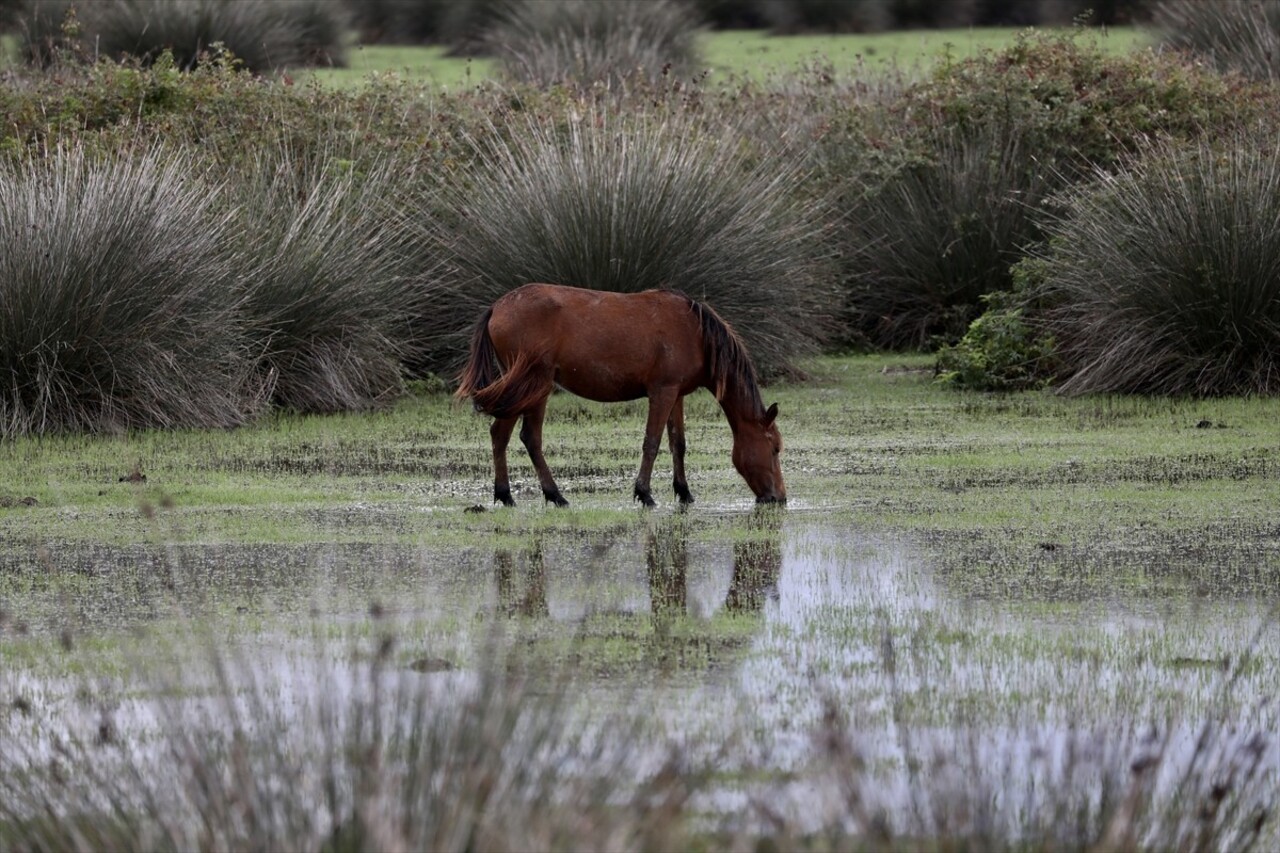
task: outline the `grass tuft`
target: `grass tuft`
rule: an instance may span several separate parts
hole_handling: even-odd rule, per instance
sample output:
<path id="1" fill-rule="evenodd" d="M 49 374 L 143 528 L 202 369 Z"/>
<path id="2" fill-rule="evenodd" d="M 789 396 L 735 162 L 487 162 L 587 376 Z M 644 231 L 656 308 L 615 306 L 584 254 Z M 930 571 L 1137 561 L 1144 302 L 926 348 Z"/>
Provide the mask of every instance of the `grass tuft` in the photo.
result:
<path id="1" fill-rule="evenodd" d="M 1254 79 L 1273 80 L 1280 74 L 1280 3 L 1275 0 L 1228 0 L 1224 2 L 1204 2 L 1200 0 L 1163 0 L 1153 8 L 1153 23 L 1166 46 L 1193 51 L 1207 57 L 1220 69 L 1240 72 Z"/>
<path id="2" fill-rule="evenodd" d="M 937 336 L 956 341 L 979 312 L 983 295 L 1010 288 L 1009 268 L 1026 245 L 1040 238 L 1039 206 L 1053 186 L 1053 176 L 1020 141 L 1015 131 L 994 129 L 943 135 L 934 159 L 905 165 L 881 188 L 854 205 L 845 263 L 849 278 L 853 327 L 881 346 L 915 349 L 927 345 Z"/>
<path id="3" fill-rule="evenodd" d="M 445 208 L 458 211 L 458 222 L 440 237 L 457 272 L 453 306 L 438 315 L 440 342 L 456 355 L 475 316 L 498 296 L 522 284 L 537 281 L 624 292 L 670 287 L 713 305 L 743 335 L 758 366 L 765 374 L 787 370 L 798 356 L 815 351 L 828 330 L 834 303 L 823 242 L 821 209 L 795 192 L 804 177 L 800 158 L 755 155 L 735 132 L 714 136 L 692 120 L 676 117 L 625 117 L 590 110 L 570 113 L 566 123 L 533 118 L 474 141 L 480 162 L 471 181 L 455 183 L 445 191 Z"/>
<path id="4" fill-rule="evenodd" d="M 655 82 L 670 74 L 682 80 L 696 71 L 699 59 L 696 42 L 698 20 L 692 9 L 673 0 L 544 0 L 511 4 L 490 28 L 487 38 L 507 78 L 543 87 L 562 84 L 585 89 L 598 83 L 613 89 L 635 78 Z"/>
<path id="5" fill-rule="evenodd" d="M 1238 136 L 1232 144 L 1158 145 L 1131 170 L 1116 176 L 1101 173 L 1096 182 L 1069 192 L 1063 217 L 1051 227 L 1051 247 L 1042 254 L 1036 296 L 1049 306 L 1046 322 L 1070 377 L 1061 386 L 1066 392 L 1127 392 L 1207 395 L 1280 392 L 1280 153 L 1250 136 Z"/>
<path id="6" fill-rule="evenodd" d="M 300 660 L 255 661 L 204 640 L 210 662 L 171 660 L 176 676 L 152 665 L 142 674 L 158 679 L 149 728 L 119 720 L 107 688 L 84 688 L 90 713 L 50 721 L 37 711 L 21 738 L 0 731 L 0 848 L 22 850 L 168 849 L 183 850 L 427 850 L 678 849 L 687 846 L 686 812 L 695 777 L 673 753 L 663 761 L 634 719 L 605 723 L 580 721 L 567 690 L 550 698 L 494 660 L 475 673 L 396 666 L 396 637 L 380 629 L 346 666 Z"/>
<path id="7" fill-rule="evenodd" d="M 260 359 L 259 368 L 277 406 L 310 413 L 360 410 L 387 402 L 403 392 L 402 363 L 414 359 L 414 319 L 425 312 L 425 287 L 416 279 L 428 271 L 408 269 L 406 232 L 395 225 L 394 200 L 407 177 L 388 161 L 368 165 L 357 175 L 351 162 L 322 153 L 298 156 L 284 146 L 263 155 L 247 177 L 238 219 L 246 276 L 244 305 L 248 330 Z"/>
<path id="8" fill-rule="evenodd" d="M 348 19 L 340 0 L 291 0 L 283 3 L 272 0 L 98 0 L 92 3 L 72 3 L 65 0 L 38 0 L 27 15 L 26 42 L 28 56 L 45 64 L 53 58 L 57 46 L 72 46 L 83 58 L 133 57 L 149 64 L 168 50 L 181 68 L 189 70 L 196 66 L 201 56 L 224 48 L 255 73 L 299 65 L 344 66 Z M 66 16 L 74 8 L 74 18 Z"/>
<path id="9" fill-rule="evenodd" d="M 192 155 L 159 151 L 139 156 L 124 153 L 95 157 L 75 148 L 55 152 L 47 160 L 0 166 L 0 228 L 5 248 L 0 259 L 0 363 L 7 368 L 0 397 L 0 432 L 6 435 L 68 431 L 107 431 L 150 426 L 222 427 L 241 423 L 258 404 L 246 380 L 252 364 L 238 320 L 237 269 L 224 244 L 231 222 L 214 209 L 222 189 L 205 179 Z"/>

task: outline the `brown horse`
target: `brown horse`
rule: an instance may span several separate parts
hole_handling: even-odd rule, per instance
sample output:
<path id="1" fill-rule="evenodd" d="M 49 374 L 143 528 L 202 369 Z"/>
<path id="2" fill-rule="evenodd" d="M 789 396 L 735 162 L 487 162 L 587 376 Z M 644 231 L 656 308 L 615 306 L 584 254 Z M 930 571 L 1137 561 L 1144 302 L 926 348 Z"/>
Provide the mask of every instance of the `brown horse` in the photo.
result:
<path id="1" fill-rule="evenodd" d="M 523 418 L 520 436 L 537 471 L 544 497 L 558 506 L 566 505 L 542 453 L 542 426 L 547 403 L 555 385 L 592 401 L 615 402 L 648 397 L 649 407 L 640 467 L 634 485 L 634 498 L 651 508 L 650 477 L 665 424 L 673 460 L 675 494 L 683 504 L 693 501 L 684 472 L 685 443 L 682 397 L 701 387 L 709 389 L 719 402 L 733 433 L 732 463 L 762 504 L 786 501 L 786 494 L 779 462 L 782 441 L 775 423 L 778 406 L 763 407 L 753 364 L 739 336 L 711 309 L 675 291 L 653 290 L 628 295 L 546 284 L 527 284 L 501 297 L 479 319 L 471 341 L 469 361 L 459 377 L 458 398 L 472 397 L 476 408 L 494 417 L 491 433 L 495 473 L 494 500 L 512 506 L 505 451 L 518 418 Z"/>

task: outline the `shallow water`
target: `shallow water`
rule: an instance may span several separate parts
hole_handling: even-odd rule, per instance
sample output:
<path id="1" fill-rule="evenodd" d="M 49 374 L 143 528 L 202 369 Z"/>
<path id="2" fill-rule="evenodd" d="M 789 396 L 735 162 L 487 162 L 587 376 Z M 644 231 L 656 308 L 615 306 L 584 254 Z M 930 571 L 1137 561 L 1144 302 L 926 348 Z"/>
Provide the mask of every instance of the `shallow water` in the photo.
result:
<path id="1" fill-rule="evenodd" d="M 41 752 L 30 722 L 92 728 L 108 713 L 119 736 L 145 754 L 177 694 L 204 715 L 217 712 L 219 688 L 199 663 L 201 645 L 227 646 L 243 672 L 232 677 L 237 702 L 269 698 L 280 715 L 302 719 L 326 702 L 342 708 L 370 684 L 362 662 L 379 636 L 395 636 L 395 648 L 382 677 L 430 684 L 444 702 L 473 688 L 496 630 L 504 639 L 503 659 L 535 672 L 534 693 L 553 694 L 571 682 L 573 719 L 635 713 L 694 758 L 715 762 L 721 773 L 758 780 L 762 770 L 787 774 L 773 781 L 724 782 L 706 794 L 706 809 L 735 820 L 765 791 L 775 807 L 809 830 L 848 820 L 850 790 L 822 774 L 833 751 L 848 750 L 877 782 L 857 795 L 922 831 L 937 827 L 909 809 L 923 762 L 936 784 L 988 803 L 1026 802 L 1039 784 L 1061 784 L 1068 751 L 1101 751 L 1091 776 L 1124 768 L 1151 729 L 1172 758 L 1162 771 L 1166 786 L 1193 752 L 1204 719 L 1239 728 L 1237 739 L 1280 730 L 1273 694 L 1280 634 L 1273 603 L 1255 576 L 1232 585 L 1252 548 L 1259 573 L 1275 570 L 1276 532 L 1264 532 L 1217 551 L 1195 541 L 1073 543 L 1015 548 L 1002 539 L 958 541 L 859 528 L 830 511 L 660 511 L 597 530 L 547 529 L 527 538 L 455 547 L 396 544 L 49 546 L 5 553 L 0 702 L 24 702 L 33 712 L 0 716 L 0 734 Z M 69 664 L 85 647 L 109 668 L 86 672 Z M 138 678 L 150 659 L 172 655 L 177 669 Z M 1277 757 L 1271 749 L 1263 769 L 1274 790 Z M 628 766 L 660 763 L 657 747 Z M 1141 578 L 1158 579 L 1156 595 Z"/>

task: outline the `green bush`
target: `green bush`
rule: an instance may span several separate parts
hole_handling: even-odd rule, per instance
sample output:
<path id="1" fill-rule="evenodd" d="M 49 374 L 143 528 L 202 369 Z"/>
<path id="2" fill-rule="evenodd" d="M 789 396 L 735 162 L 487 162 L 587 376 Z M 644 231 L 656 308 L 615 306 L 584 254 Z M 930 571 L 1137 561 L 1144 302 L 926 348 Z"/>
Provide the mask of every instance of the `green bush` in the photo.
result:
<path id="1" fill-rule="evenodd" d="M 983 298 L 987 308 L 982 315 L 973 321 L 959 343 L 939 349 L 936 367 L 939 381 L 961 388 L 983 391 L 1013 391 L 1046 386 L 1055 376 L 1055 347 L 1053 338 L 1038 331 L 1024 319 L 1024 309 L 1009 293 L 997 292 Z"/>
<path id="2" fill-rule="evenodd" d="M 1010 287 L 1009 268 L 1040 235 L 1045 214 L 1041 201 L 1051 192 L 1089 176 L 1095 167 L 1119 168 L 1150 138 L 1189 139 L 1247 124 L 1275 109 L 1276 91 L 1172 56 L 1143 53 L 1111 57 L 1086 38 L 1024 37 L 1007 49 L 960 62 L 943 62 L 930 76 L 867 110 L 820 145 L 824 149 L 846 146 L 862 155 L 841 155 L 856 167 L 827 171 L 827 181 L 847 217 L 840 251 L 849 301 L 850 337 L 882 346 L 921 346 L 936 335 L 954 341 L 977 315 L 980 295 Z"/>
<path id="3" fill-rule="evenodd" d="M 0 395 L 0 435 L 103 430 L 153 426 L 223 427 L 240 423 L 258 405 L 248 378 L 252 363 L 238 319 L 236 263 L 224 244 L 231 222 L 214 211 L 220 188 L 200 178 L 201 171 L 189 155 L 171 153 L 93 158 L 76 148 L 18 165 L 0 165 L 0 230 L 5 251 L 0 252 L 0 362 L 5 377 Z"/>
<path id="4" fill-rule="evenodd" d="M 164 54 L 150 67 L 102 62 L 83 68 L 62 69 L 55 75 L 25 72 L 14 87 L 0 89 L 0 155 L 22 159 L 60 145 L 75 144 L 107 152 L 162 141 L 175 146 L 193 146 L 228 172 L 254 168 L 259 152 L 284 147 L 300 155 L 304 151 L 352 160 L 357 168 L 392 157 L 420 173 L 443 173 L 466 161 L 464 131 L 482 125 L 484 116 L 509 97 L 495 88 L 451 97 L 394 81 L 376 82 L 353 91 L 275 84 L 215 58 L 189 73 L 181 72 Z"/>
<path id="5" fill-rule="evenodd" d="M 1053 334 L 1068 378 L 1060 386 L 1067 392 L 1127 392 L 1171 394 L 1275 393 L 1280 390 L 1280 162 L 1271 133 L 1238 137 L 1226 144 L 1159 145 L 1127 172 L 1117 175 L 1101 174 L 1093 184 L 1076 188 L 1065 199 L 1065 213 L 1054 223 L 1032 295 L 1045 307 L 1039 314 L 1043 329 Z"/>
<path id="6" fill-rule="evenodd" d="M 685 79 L 697 70 L 696 28 L 698 22 L 690 8 L 673 0 L 542 0 L 511 5 L 490 30 L 487 38 L 507 78 L 545 87 L 561 83 L 581 88 L 601 83 L 611 88 L 637 78 L 653 82 L 667 75 Z"/>
<path id="7" fill-rule="evenodd" d="M 1165 46 L 1192 51 L 1207 57 L 1220 69 L 1240 72 L 1256 79 L 1273 80 L 1280 74 L 1280 0 L 1252 0 L 1248 2 L 1204 2 L 1200 0 L 1162 0 L 1154 9 L 1153 22 Z"/>
<path id="8" fill-rule="evenodd" d="M 437 341 L 441 359 L 456 360 L 464 353 L 469 324 L 485 305 L 516 286 L 537 280 L 619 292 L 671 286 L 712 305 L 738 328 L 762 372 L 774 373 L 791 368 L 796 357 L 815 350 L 827 335 L 834 301 L 821 233 L 820 210 L 793 189 L 803 180 L 801 159 L 780 155 L 751 157 L 742 137 L 720 128 L 714 133 L 690 118 L 617 114 L 586 109 L 565 119 L 527 118 L 476 140 L 481 162 L 473 177 L 445 188 L 444 207 L 457 213 L 457 221 L 438 236 L 455 271 L 454 303 L 437 313 L 427 334 Z"/>
<path id="9" fill-rule="evenodd" d="M 148 64 L 167 50 L 181 68 L 189 70 L 197 64 L 201 55 L 222 49 L 231 53 L 250 70 L 257 72 L 308 64 L 345 65 L 346 14 L 338 0 L 290 0 L 287 4 L 270 0 L 99 0 L 89 3 L 60 0 L 36 0 L 27 18 L 26 49 L 29 56 L 45 65 L 53 57 L 50 48 L 63 36 L 81 57 L 134 58 Z M 78 26 L 74 32 L 63 33 L 63 22 L 69 8 L 74 8 Z"/>
<path id="10" fill-rule="evenodd" d="M 697 13 L 701 21 L 716 29 L 760 29 L 769 25 L 759 8 L 759 0 L 689 0 L 690 5 Z"/>

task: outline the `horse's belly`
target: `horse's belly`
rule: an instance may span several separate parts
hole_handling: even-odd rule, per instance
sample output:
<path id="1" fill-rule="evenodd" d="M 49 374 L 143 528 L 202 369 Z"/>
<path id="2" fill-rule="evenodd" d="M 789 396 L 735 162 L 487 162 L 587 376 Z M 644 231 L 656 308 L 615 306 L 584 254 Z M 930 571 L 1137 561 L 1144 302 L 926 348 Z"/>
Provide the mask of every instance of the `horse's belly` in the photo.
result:
<path id="1" fill-rule="evenodd" d="M 596 364 L 580 366 L 561 366 L 556 369 L 555 381 L 563 389 L 578 396 L 598 402 L 619 402 L 638 399 L 647 396 L 647 387 L 639 378 L 626 375 L 610 369 L 607 365 Z"/>

